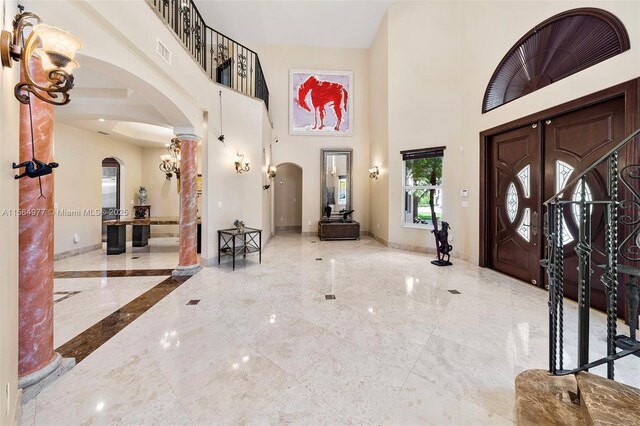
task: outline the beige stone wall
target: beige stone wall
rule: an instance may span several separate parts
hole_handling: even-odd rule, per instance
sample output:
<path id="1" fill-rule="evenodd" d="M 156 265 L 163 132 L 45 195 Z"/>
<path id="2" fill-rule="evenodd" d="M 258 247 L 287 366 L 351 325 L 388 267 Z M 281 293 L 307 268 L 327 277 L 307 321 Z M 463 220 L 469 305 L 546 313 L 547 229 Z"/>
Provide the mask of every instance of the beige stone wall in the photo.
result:
<path id="1" fill-rule="evenodd" d="M 121 164 L 121 192 L 120 207 L 132 217 L 134 213 L 132 207 L 138 203 L 137 193 L 141 182 L 141 157 L 142 151 L 140 147 L 111 136 L 106 136 L 73 127 L 60 123 L 56 123 L 54 133 L 54 158 L 60 165 L 55 172 L 55 203 L 58 213 L 55 219 L 54 238 L 54 250 L 56 254 L 94 246 L 101 243 L 101 216 L 83 214 L 84 209 L 94 210 L 102 208 L 102 159 L 114 156 Z M 73 236 L 76 232 L 81 239 L 77 244 L 73 240 Z M 80 216 L 67 216 L 67 212 L 80 212 Z M 158 179 L 165 179 L 158 170 Z M 129 237 L 132 230 L 128 229 Z"/>
<path id="2" fill-rule="evenodd" d="M 388 242 L 402 246 L 434 247 L 433 237 L 426 230 L 402 226 L 402 169 L 401 150 L 445 145 L 443 217 L 451 224 L 454 250 L 462 258 L 477 262 L 479 253 L 479 132 L 640 76 L 640 51 L 633 49 L 485 114 L 481 114 L 482 99 L 489 80 L 498 63 L 517 40 L 537 24 L 562 11 L 579 7 L 599 7 L 611 12 L 621 19 L 629 32 L 632 47 L 640 44 L 640 4 L 636 2 L 613 1 L 585 2 L 521 1 L 503 2 L 416 2 L 396 2 L 388 9 L 388 21 L 381 26 L 372 48 L 371 58 L 382 57 L 381 39 L 387 34 L 388 70 L 388 103 L 386 111 L 377 111 L 378 103 L 372 93 L 372 128 L 388 113 L 388 189 L 388 196 L 372 200 L 372 211 L 386 201 L 388 205 Z M 372 81 L 380 71 L 372 60 Z M 462 189 L 469 189 L 469 197 L 463 200 L 459 194 Z M 371 148 L 373 152 L 378 143 L 373 141 Z"/>
<path id="3" fill-rule="evenodd" d="M 377 165 L 380 172 L 378 180 L 369 180 L 369 214 L 370 218 L 369 231 L 383 241 L 388 241 L 389 237 L 389 171 L 389 83 L 388 16 L 385 14 L 370 50 L 370 84 L 369 88 L 370 96 L 370 132 L 369 161 L 370 167 Z"/>
<path id="4" fill-rule="evenodd" d="M 15 418 L 17 405 L 18 337 L 18 217 L 10 213 L 12 209 L 18 209 L 18 183 L 14 178 L 15 172 L 10 168 L 11 162 L 18 162 L 19 134 L 19 104 L 13 94 L 13 88 L 17 82 L 18 67 L 0 69 L 0 163 L 2 167 L 0 171 L 0 224 L 0 270 L 2 274 L 0 281 L 0 425 L 12 424 Z M 12 0 L 3 0 L 0 12 L 0 21 L 3 29 L 11 28 L 11 22 L 17 9 L 17 2 Z M 5 397 L 8 389 L 9 398 Z"/>
<path id="5" fill-rule="evenodd" d="M 317 221 L 321 218 L 320 193 L 321 148 L 346 148 L 353 149 L 352 165 L 354 219 L 361 223 L 361 230 L 366 231 L 369 223 L 369 180 L 368 176 L 369 158 L 369 49 L 346 49 L 283 45 L 262 45 L 253 47 L 260 56 L 260 60 L 269 86 L 270 96 L 270 115 L 274 125 L 273 136 L 280 141 L 273 146 L 275 164 L 294 163 L 303 168 L 302 232 L 317 232 Z M 289 69 L 353 71 L 353 98 L 354 129 L 353 136 L 332 137 L 318 136 L 291 136 L 288 129 L 289 105 Z"/>

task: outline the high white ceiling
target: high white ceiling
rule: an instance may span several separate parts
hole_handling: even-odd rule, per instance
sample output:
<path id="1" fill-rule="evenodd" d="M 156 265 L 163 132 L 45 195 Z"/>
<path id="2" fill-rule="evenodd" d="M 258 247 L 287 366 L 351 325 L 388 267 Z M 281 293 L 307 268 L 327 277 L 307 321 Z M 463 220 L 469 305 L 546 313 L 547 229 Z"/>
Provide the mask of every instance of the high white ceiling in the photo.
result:
<path id="1" fill-rule="evenodd" d="M 207 25 L 233 39 L 243 44 L 287 44 L 347 48 L 369 48 L 387 8 L 393 0 L 291 0 L 287 1 L 277 0 L 194 0 Z"/>
<path id="2" fill-rule="evenodd" d="M 128 86 L 126 82 L 118 81 L 99 69 L 81 65 L 74 73 L 74 87 L 70 92 L 71 102 L 67 105 L 56 108 L 56 119 L 63 123 L 92 132 L 96 132 L 123 140 L 142 147 L 162 147 L 169 143 L 173 135 L 173 129 L 167 125 L 166 120 L 155 107 L 146 99 Z"/>

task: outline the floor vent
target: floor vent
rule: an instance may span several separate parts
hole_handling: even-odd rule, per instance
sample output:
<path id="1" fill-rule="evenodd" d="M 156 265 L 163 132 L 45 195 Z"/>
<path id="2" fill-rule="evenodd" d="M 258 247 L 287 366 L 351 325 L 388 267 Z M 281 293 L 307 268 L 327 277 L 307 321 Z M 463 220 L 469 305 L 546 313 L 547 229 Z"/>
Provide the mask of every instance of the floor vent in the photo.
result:
<path id="1" fill-rule="evenodd" d="M 161 56 L 164 61 L 170 65 L 171 65 L 171 52 L 158 38 L 157 41 L 157 52 L 159 56 Z"/>
<path id="2" fill-rule="evenodd" d="M 321 258 L 315 258 L 316 261 L 320 261 L 323 259 Z"/>
<path id="3" fill-rule="evenodd" d="M 330 295 L 325 295 L 325 299 L 328 300 L 335 300 L 336 298 L 336 296 L 332 294 L 328 294 Z"/>
<path id="4" fill-rule="evenodd" d="M 191 299 L 188 303 L 187 301 L 187 305 L 197 305 L 200 301 L 200 299 L 196 299 L 192 300 Z"/>
<path id="5" fill-rule="evenodd" d="M 450 292 L 452 294 L 460 294 L 462 293 L 454 289 L 452 290 L 448 290 L 448 292 Z"/>

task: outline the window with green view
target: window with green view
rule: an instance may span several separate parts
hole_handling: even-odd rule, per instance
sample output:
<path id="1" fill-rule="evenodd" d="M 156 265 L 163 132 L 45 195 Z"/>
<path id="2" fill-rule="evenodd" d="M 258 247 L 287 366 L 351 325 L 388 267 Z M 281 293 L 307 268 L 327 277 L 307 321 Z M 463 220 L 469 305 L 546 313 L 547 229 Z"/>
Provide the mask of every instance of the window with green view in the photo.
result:
<path id="1" fill-rule="evenodd" d="M 442 171 L 444 147 L 418 150 L 403 151 L 403 183 L 404 195 L 403 224 L 421 225 L 427 227 L 433 224 L 432 211 L 440 222 L 442 214 Z"/>

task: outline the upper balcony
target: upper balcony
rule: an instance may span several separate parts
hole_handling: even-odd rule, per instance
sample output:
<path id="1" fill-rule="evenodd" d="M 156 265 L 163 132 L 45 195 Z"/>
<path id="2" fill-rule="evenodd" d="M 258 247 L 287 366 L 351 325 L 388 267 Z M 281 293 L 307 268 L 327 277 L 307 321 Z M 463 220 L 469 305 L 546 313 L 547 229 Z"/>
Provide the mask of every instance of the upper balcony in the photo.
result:
<path id="1" fill-rule="evenodd" d="M 212 81 L 229 87 L 238 92 L 263 100 L 267 109 L 269 108 L 269 92 L 257 53 L 252 50 L 208 26 L 205 22 L 192 0 L 147 0 L 147 2 L 161 19 L 169 26 L 187 50 Z"/>

